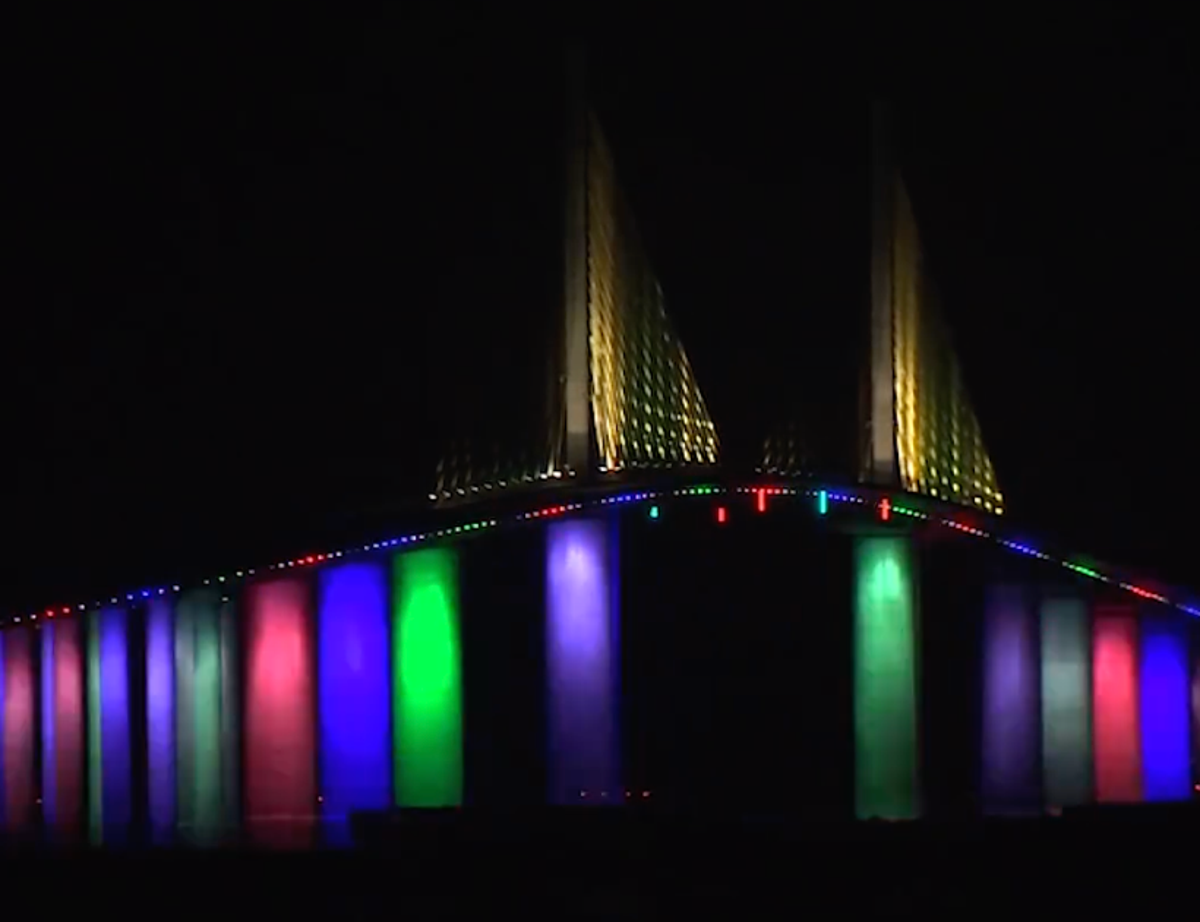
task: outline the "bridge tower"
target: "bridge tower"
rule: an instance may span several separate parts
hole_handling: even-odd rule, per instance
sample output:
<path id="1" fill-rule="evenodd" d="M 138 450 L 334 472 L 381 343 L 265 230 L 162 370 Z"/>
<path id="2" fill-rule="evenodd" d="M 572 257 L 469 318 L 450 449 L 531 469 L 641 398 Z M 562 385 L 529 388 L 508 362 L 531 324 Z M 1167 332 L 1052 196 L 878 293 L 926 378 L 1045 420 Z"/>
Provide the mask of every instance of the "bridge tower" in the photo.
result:
<path id="1" fill-rule="evenodd" d="M 582 483 L 615 478 L 636 470 L 714 466 L 718 459 L 717 433 L 686 354 L 667 314 L 663 292 L 637 228 L 632 209 L 620 184 L 616 160 L 588 98 L 584 55 L 579 43 L 568 47 L 563 121 L 564 157 L 561 249 L 546 259 L 561 259 L 562 303 L 555 312 L 557 342 L 544 358 L 552 383 L 534 444 L 516 445 L 488 453 L 487 446 L 459 445 L 439 463 L 435 501 L 450 502 L 486 491 L 566 478 Z"/>
<path id="2" fill-rule="evenodd" d="M 1000 514 L 1004 511 L 1004 502 L 940 307 L 938 293 L 928 266 L 908 189 L 896 159 L 885 107 L 877 102 L 871 112 L 871 217 L 869 385 L 860 480 L 884 487 L 896 487 Z"/>

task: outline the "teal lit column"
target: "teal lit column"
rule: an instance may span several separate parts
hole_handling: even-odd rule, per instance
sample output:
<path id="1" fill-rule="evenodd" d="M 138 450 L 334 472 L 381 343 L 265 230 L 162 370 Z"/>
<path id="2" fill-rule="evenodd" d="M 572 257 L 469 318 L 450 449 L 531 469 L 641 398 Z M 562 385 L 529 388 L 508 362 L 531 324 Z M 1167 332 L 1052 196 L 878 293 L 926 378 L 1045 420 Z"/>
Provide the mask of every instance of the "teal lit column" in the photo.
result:
<path id="1" fill-rule="evenodd" d="M 918 816 L 917 729 L 916 603 L 913 581 L 912 551 L 906 536 L 866 536 L 855 538 L 853 622 L 855 781 L 856 815 L 860 818 L 906 819 Z"/>
<path id="2" fill-rule="evenodd" d="M 237 817 L 236 791 L 237 725 L 237 670 L 232 606 L 215 590 L 205 589 L 186 592 L 176 604 L 174 634 L 177 819 L 182 840 L 189 845 L 216 845 Z"/>
<path id="3" fill-rule="evenodd" d="M 1079 598 L 1046 598 L 1041 605 L 1041 659 L 1043 786 L 1046 805 L 1052 808 L 1071 807 L 1086 804 L 1091 800 L 1093 788 L 1091 638 L 1091 625 L 1085 602 Z"/>

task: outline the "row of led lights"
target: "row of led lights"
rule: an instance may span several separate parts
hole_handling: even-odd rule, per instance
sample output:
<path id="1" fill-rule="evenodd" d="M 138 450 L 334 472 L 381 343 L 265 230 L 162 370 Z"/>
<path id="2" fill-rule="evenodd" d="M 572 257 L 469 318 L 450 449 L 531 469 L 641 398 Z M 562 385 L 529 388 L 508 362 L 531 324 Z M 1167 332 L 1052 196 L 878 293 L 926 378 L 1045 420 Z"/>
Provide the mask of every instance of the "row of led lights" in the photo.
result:
<path id="1" fill-rule="evenodd" d="M 496 527 L 501 523 L 497 518 L 480 521 L 394 538 L 336 551 L 303 556 L 268 565 L 264 570 L 272 572 L 318 565 L 358 554 L 409 546 L 442 538 L 467 534 Z M 50 608 L 24 616 L 11 616 L 9 623 L 37 622 L 41 618 L 49 619 L 130 602 L 136 602 L 181 592 L 181 585 L 173 585 L 139 590 L 113 596 L 108 601 L 98 600 L 90 604 L 83 603 Z M 526 521 L 564 515 L 590 506 L 637 502 L 662 496 L 659 491 L 643 491 L 602 498 L 594 501 L 554 505 L 514 515 L 512 521 Z M 235 581 L 255 576 L 258 569 L 251 568 L 202 580 L 201 586 L 224 586 Z M 686 488 L 673 491 L 678 496 L 707 495 L 724 489 L 706 486 Z"/>
<path id="2" fill-rule="evenodd" d="M 1057 564 L 1074 573 L 1114 586 L 1135 596 L 1175 608 L 1194 617 L 1200 617 L 1200 608 L 1172 600 L 1162 594 L 1102 573 L 1094 569 L 1052 556 L 1027 545 L 992 534 L 982 529 L 943 517 L 932 517 L 927 513 L 902 505 L 894 505 L 888 497 L 883 497 L 875 503 L 881 521 L 888 521 L 893 513 L 909 517 L 938 523 L 974 537 L 989 539 L 1012 551 L 1044 561 Z M 765 512 L 767 495 L 797 495 L 801 493 L 816 497 L 818 515 L 827 514 L 829 501 L 852 503 L 862 505 L 867 503 L 866 499 L 855 494 L 834 492 L 823 489 L 800 490 L 785 488 L 742 487 L 739 492 L 755 494 L 758 512 Z M 723 506 L 717 509 L 718 523 L 726 521 L 727 513 Z"/>
<path id="3" fill-rule="evenodd" d="M 933 521 L 974 537 L 987 538 L 1015 552 L 1060 565 L 1077 574 L 1113 585 L 1136 596 L 1173 607 L 1200 618 L 1200 608 L 1175 602 L 1160 594 L 1074 563 L 1056 558 L 1023 544 L 996 536 L 983 530 L 948 518 L 933 517 L 922 511 L 902 505 L 894 505 L 887 496 L 875 503 L 881 521 L 889 521 L 893 513 L 927 521 Z M 501 522 L 497 519 L 485 520 L 366 544 L 353 548 L 295 558 L 268 565 L 267 571 L 278 571 L 316 565 L 358 554 L 396 548 L 497 527 Z M 868 499 L 851 492 L 774 486 L 770 487 L 740 487 L 736 492 L 754 494 L 758 512 L 765 512 L 767 496 L 808 496 L 815 498 L 818 515 L 827 515 L 831 501 L 866 506 Z M 661 491 L 638 491 L 582 502 L 555 505 L 513 515 L 512 521 L 526 521 L 560 516 L 589 507 L 634 503 L 660 498 L 665 494 Z M 42 614 L 47 618 L 120 604 L 120 596 L 113 596 L 109 601 L 46 609 Z M 135 602 L 182 591 L 178 584 L 126 593 L 124 601 Z M 725 487 L 705 485 L 674 489 L 670 494 L 679 497 L 707 496 L 725 493 Z M 251 568 L 203 580 L 203 586 L 219 585 L 254 576 L 257 570 Z M 728 509 L 721 504 L 716 510 L 717 523 L 724 524 L 728 518 Z M 657 519 L 661 514 L 656 503 L 650 507 L 650 518 Z M 27 618 L 35 623 L 40 615 L 34 612 Z M 21 624 L 22 617 L 14 616 L 10 623 Z"/>

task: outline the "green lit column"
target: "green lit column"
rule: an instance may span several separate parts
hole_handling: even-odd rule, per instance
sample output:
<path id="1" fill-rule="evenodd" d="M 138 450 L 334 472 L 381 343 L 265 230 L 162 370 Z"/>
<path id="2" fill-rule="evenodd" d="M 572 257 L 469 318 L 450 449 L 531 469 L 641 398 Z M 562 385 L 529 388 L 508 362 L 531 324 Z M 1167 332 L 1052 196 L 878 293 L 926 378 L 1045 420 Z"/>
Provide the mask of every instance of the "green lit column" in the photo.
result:
<path id="1" fill-rule="evenodd" d="M 453 550 L 439 548 L 398 555 L 393 564 L 393 639 L 394 783 L 397 803 L 403 807 L 432 807 L 455 806 L 462 804 L 462 694 L 456 559 Z"/>
<path id="2" fill-rule="evenodd" d="M 184 842 L 201 845 L 217 844 L 227 818 L 223 809 L 223 749 L 231 745 L 222 735 L 224 696 L 221 606 L 219 592 L 205 589 L 185 593 L 177 603 L 175 616 L 177 788 L 178 794 L 178 821 Z"/>
<path id="3" fill-rule="evenodd" d="M 919 813 L 917 767 L 917 722 L 916 611 L 911 550 L 907 538 L 900 536 L 863 536 L 855 539 L 854 649 L 855 803 L 858 818 L 914 819 Z"/>

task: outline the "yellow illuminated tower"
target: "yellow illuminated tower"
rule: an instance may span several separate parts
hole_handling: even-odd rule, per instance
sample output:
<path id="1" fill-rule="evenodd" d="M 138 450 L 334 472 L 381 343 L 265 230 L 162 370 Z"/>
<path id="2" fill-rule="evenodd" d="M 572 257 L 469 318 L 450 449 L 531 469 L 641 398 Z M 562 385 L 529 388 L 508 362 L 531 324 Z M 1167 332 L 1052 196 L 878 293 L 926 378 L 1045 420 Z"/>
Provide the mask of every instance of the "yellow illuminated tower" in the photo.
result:
<path id="1" fill-rule="evenodd" d="M 876 104 L 872 113 L 872 224 L 869 390 L 861 480 L 882 486 L 892 486 L 967 505 L 995 514 L 1003 513 L 1004 503 L 963 378 L 923 255 L 918 228 L 908 191 L 891 155 L 884 109 Z"/>
<path id="2" fill-rule="evenodd" d="M 446 502 L 491 490 L 566 478 L 582 481 L 611 478 L 642 469 L 680 469 L 717 464 L 718 436 L 685 351 L 667 315 L 664 295 L 637 229 L 633 213 L 618 180 L 617 163 L 596 115 L 588 106 L 583 54 L 575 47 L 568 52 L 564 130 L 565 150 L 561 317 L 557 353 L 546 357 L 548 367 L 554 370 L 545 417 L 548 433 L 517 460 L 477 462 L 481 452 L 459 446 L 439 463 L 435 500 Z"/>

